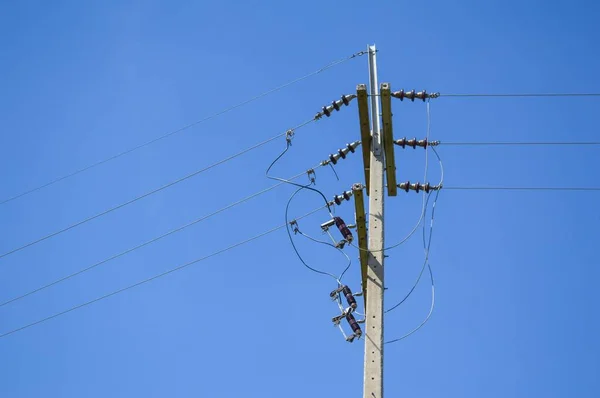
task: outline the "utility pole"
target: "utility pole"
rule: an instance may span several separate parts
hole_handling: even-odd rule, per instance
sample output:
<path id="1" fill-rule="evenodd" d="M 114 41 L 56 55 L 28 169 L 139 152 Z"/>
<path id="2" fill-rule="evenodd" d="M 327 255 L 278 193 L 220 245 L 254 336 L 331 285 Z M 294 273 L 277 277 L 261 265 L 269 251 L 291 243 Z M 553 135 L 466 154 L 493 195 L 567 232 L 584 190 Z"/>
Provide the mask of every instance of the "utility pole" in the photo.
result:
<path id="1" fill-rule="evenodd" d="M 397 196 L 398 189 L 425 193 L 442 188 L 431 184 L 407 181 L 397 185 L 394 146 L 417 148 L 437 145 L 438 142 L 429 142 L 427 137 L 422 140 L 402 138 L 395 141 L 393 131 L 392 98 L 414 102 L 416 98 L 424 102 L 430 98 L 437 98 L 439 93 L 430 94 L 423 90 L 418 92 L 414 90 L 392 92 L 389 83 L 378 84 L 376 55 L 377 51 L 375 45 L 369 45 L 368 50 L 359 54 L 368 54 L 369 76 L 369 91 L 366 84 L 357 84 L 356 94 L 345 95 L 325 107 L 315 116 L 315 120 L 330 116 L 334 110 L 339 111 L 342 105 L 349 105 L 350 100 L 357 99 L 360 131 L 360 141 L 356 141 L 339 150 L 320 163 L 321 167 L 335 164 L 361 145 L 365 184 L 354 183 L 351 191 L 345 191 L 327 204 L 338 205 L 354 196 L 355 212 L 355 221 L 362 281 L 360 293 L 352 293 L 349 287 L 338 280 L 338 288 L 329 294 L 338 305 L 342 313 L 332 318 L 334 325 L 339 327 L 346 341 L 351 342 L 364 336 L 365 342 L 363 398 L 383 398 L 384 338 L 384 258 L 384 200 L 386 192 L 389 197 Z M 353 242 L 353 235 L 341 218 L 336 216 L 320 226 L 325 231 L 335 224 L 345 239 L 338 241 L 331 235 L 335 247 L 339 249 Z M 353 314 L 357 306 L 354 296 L 362 295 L 364 300 L 365 331 L 361 329 Z M 351 335 L 346 334 L 339 323 L 344 317 L 353 331 Z M 369 196 L 368 212 L 364 209 L 364 192 Z M 349 307 L 343 308 L 340 297 L 345 297 Z M 309 174 L 315 172 L 310 168 Z"/>
<path id="2" fill-rule="evenodd" d="M 368 263 L 366 285 L 366 294 L 365 313 L 366 317 L 364 371 L 364 398 L 383 398 L 383 330 L 384 266 L 384 153 L 384 145 L 394 145 L 390 143 L 384 143 L 380 120 L 378 84 L 376 57 L 376 49 L 374 45 L 368 46 L 370 94 L 371 104 L 371 138 L 368 189 L 369 198 L 368 221 Z"/>
<path id="3" fill-rule="evenodd" d="M 338 303 L 341 313 L 331 319 L 334 325 L 339 327 L 347 342 L 351 342 L 364 336 L 365 342 L 363 398 L 383 398 L 384 338 L 384 258 L 384 200 L 386 192 L 388 196 L 395 197 L 399 188 L 407 192 L 411 190 L 428 192 L 442 188 L 428 183 L 408 182 L 397 184 L 394 146 L 417 148 L 436 145 L 436 142 L 428 142 L 428 138 L 421 140 L 405 138 L 394 140 L 392 121 L 392 98 L 425 101 L 430 98 L 437 98 L 438 94 L 429 94 L 425 90 L 418 92 L 414 90 L 392 92 L 389 83 L 378 84 L 376 55 L 377 51 L 375 45 L 369 45 L 367 51 L 360 54 L 368 54 L 369 76 L 369 91 L 366 84 L 357 84 L 356 94 L 346 95 L 326 106 L 315 117 L 315 121 L 323 116 L 329 117 L 334 110 L 339 111 L 342 105 L 348 105 L 351 100 L 356 99 L 358 103 L 358 113 L 361 139 L 329 155 L 329 159 L 321 162 L 321 166 L 335 164 L 361 145 L 365 184 L 355 183 L 351 190 L 335 196 L 333 201 L 327 203 L 338 205 L 354 196 L 355 212 L 355 222 L 361 270 L 361 293 L 354 293 L 338 280 L 339 287 L 330 293 L 330 297 Z M 331 236 L 336 248 L 343 248 L 345 243 L 353 243 L 353 235 L 340 217 L 335 217 L 320 226 L 325 232 L 333 225 L 337 226 L 344 239 L 338 242 Z M 361 294 L 364 299 L 365 331 L 352 314 L 358 306 L 354 297 Z M 345 318 L 352 330 L 352 335 L 346 335 L 339 322 Z M 365 209 L 363 192 L 369 196 L 368 213 Z M 345 297 L 349 307 L 343 308 L 340 297 Z"/>

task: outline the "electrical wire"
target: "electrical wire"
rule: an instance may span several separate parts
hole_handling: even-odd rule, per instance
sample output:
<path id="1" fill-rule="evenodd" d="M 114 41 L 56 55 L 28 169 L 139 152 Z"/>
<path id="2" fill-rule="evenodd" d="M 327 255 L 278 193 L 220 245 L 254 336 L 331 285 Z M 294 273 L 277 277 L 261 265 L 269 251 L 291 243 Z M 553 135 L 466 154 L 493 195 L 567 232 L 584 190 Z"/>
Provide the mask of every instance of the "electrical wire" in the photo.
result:
<path id="1" fill-rule="evenodd" d="M 300 254 L 293 240 L 290 230 L 289 220 L 288 217 L 289 207 L 294 197 L 301 191 L 306 189 L 316 193 L 323 199 L 330 216 L 333 218 L 332 205 L 327 199 L 323 192 L 318 189 L 310 186 L 314 183 L 314 180 L 309 183 L 304 185 L 292 182 L 288 179 L 286 179 L 269 175 L 269 173 L 278 161 L 288 152 L 292 145 L 292 140 L 295 133 L 295 129 L 289 129 L 286 134 L 286 147 L 269 165 L 265 173 L 266 177 L 270 179 L 295 186 L 298 188 L 291 196 L 286 204 L 285 213 L 285 219 L 287 227 L 286 230 L 291 244 L 296 255 L 304 266 L 313 272 L 331 277 L 337 281 L 338 285 L 341 285 L 341 279 L 351 265 L 351 260 L 348 255 L 338 248 L 332 245 L 330 245 L 342 253 L 348 260 L 348 264 L 340 276 L 338 277 L 331 273 L 317 269 L 307 264 L 307 263 Z M 319 241 L 313 238 L 309 238 L 318 243 L 327 244 L 327 242 Z M 294 232 L 299 231 L 297 223 Z M 302 233 L 303 236 L 308 237 L 308 236 Z M 338 176 L 334 169 L 334 173 Z"/>
<path id="2" fill-rule="evenodd" d="M 298 234 L 316 243 L 328 246 L 335 249 L 345 256 L 348 261 L 348 264 L 337 279 L 340 284 L 343 277 L 350 267 L 351 265 L 351 260 L 349 256 L 342 250 L 331 243 L 326 241 L 319 240 L 308 235 L 297 229 Z"/>
<path id="3" fill-rule="evenodd" d="M 412 287 L 404 297 L 396 304 L 384 311 L 385 314 L 389 313 L 404 303 L 412 294 L 418 285 L 426 268 L 428 269 L 430 277 L 431 287 L 431 303 L 429 311 L 426 317 L 418 326 L 408 333 L 399 338 L 385 342 L 385 344 L 389 344 L 403 340 L 419 330 L 429 321 L 435 307 L 435 286 L 433 274 L 431 266 L 429 262 L 429 256 L 432 239 L 435 211 L 436 206 L 440 191 L 439 188 L 435 194 L 435 198 L 433 203 L 429 229 L 429 237 L 426 243 L 426 228 L 423 224 L 422 236 L 424 252 L 425 256 L 424 261 L 418 276 Z M 443 187 L 444 173 L 443 163 L 435 147 L 431 147 L 438 160 L 440 168 L 440 181 L 439 186 Z M 425 204 L 425 210 L 431 196 L 428 194 Z M 428 107 L 428 137 L 429 135 L 429 128 L 430 124 L 429 119 L 430 115 Z M 424 182 L 427 180 L 427 174 L 425 174 Z"/>
<path id="4" fill-rule="evenodd" d="M 232 160 L 238 157 L 286 135 L 286 132 L 272 137 L 243 150 L 237 153 L 212 164 L 185 176 L 139 196 L 113 207 L 89 217 L 75 223 L 16 248 L 2 254 L 0 254 L 0 259 L 8 256 L 63 233 L 117 210 L 134 203 L 140 200 L 164 190 L 189 179 L 220 165 Z M 312 119 L 294 128 L 296 130 L 315 120 Z"/>
<path id="5" fill-rule="evenodd" d="M 333 216 L 330 204 L 323 192 L 317 189 L 310 186 L 312 184 L 304 185 L 295 183 L 283 178 L 271 176 L 270 177 L 269 172 L 273 167 L 288 151 L 291 147 L 291 141 L 295 132 L 295 128 L 289 130 L 286 134 L 286 146 L 284 150 L 273 160 L 267 169 L 265 173 L 266 177 L 273 180 L 282 182 L 287 183 L 300 188 L 301 189 L 307 189 L 312 191 L 318 194 L 322 197 L 329 212 L 333 219 Z"/>
<path id="6" fill-rule="evenodd" d="M 95 263 L 87 267 L 55 280 L 35 289 L 0 303 L 0 307 L 2 307 L 42 291 L 93 269 L 99 266 L 121 257 L 158 241 L 217 215 L 225 211 L 266 193 L 284 184 L 283 181 L 250 195 L 208 214 L 194 220 L 190 222 L 144 242 L 112 256 Z M 289 178 L 293 180 L 305 174 L 304 172 Z"/>
<path id="7" fill-rule="evenodd" d="M 8 336 L 66 314 L 121 293 L 181 270 L 190 266 L 238 247 L 272 233 L 286 227 L 287 223 L 273 228 L 247 239 L 229 246 L 205 256 L 194 260 L 140 281 L 94 299 L 41 319 L 11 330 L 0 335 L 0 339 Z M 311 211 L 296 219 L 297 220 L 307 217 L 323 209 L 325 207 L 320 207 Z"/>
<path id="8" fill-rule="evenodd" d="M 429 196 L 426 192 L 423 191 L 422 207 L 421 214 L 418 221 L 413 228 L 406 237 L 399 242 L 389 247 L 383 250 L 390 250 L 395 248 L 405 243 L 416 231 L 423 221 L 425 217 Z M 427 142 L 429 142 L 431 127 L 430 99 L 428 99 L 426 105 L 427 121 L 426 138 Z M 435 152 L 435 148 L 428 146 L 424 148 L 425 150 L 424 182 L 428 181 L 427 180 L 429 164 L 429 150 L 431 147 Z M 438 155 L 438 159 L 440 163 L 441 174 L 440 185 L 443 183 L 443 167 L 440 159 Z"/>
<path id="9" fill-rule="evenodd" d="M 425 319 L 415 328 L 408 333 L 399 338 L 394 339 L 386 342 L 383 344 L 391 344 L 405 339 L 419 330 L 428 322 L 432 315 L 435 305 L 435 286 L 433 274 L 429 261 L 429 256 L 432 237 L 435 208 L 440 191 L 438 190 L 432 206 L 432 212 L 429 230 L 429 238 L 426 245 L 425 230 L 425 224 L 423 227 L 423 243 L 425 254 L 424 264 L 416 284 L 420 279 L 426 264 L 429 271 L 431 286 L 431 303 L 429 311 Z M 386 313 L 392 310 L 401 304 L 401 303 L 384 312 Z M 411 291 L 403 301 L 412 293 L 413 288 Z"/>
<path id="10" fill-rule="evenodd" d="M 583 146 L 596 145 L 600 145 L 600 142 L 591 141 L 589 142 L 440 142 L 436 145 L 451 146 L 522 146 L 536 146 L 557 145 L 561 146 L 572 145 Z"/>
<path id="11" fill-rule="evenodd" d="M 440 93 L 439 96 L 442 97 L 596 97 L 600 96 L 600 93 L 510 93 L 506 94 L 492 93 L 460 93 L 446 94 Z"/>
<path id="12" fill-rule="evenodd" d="M 340 180 L 336 170 L 335 169 L 335 168 L 332 163 L 328 163 L 331 168 L 332 172 L 333 172 L 335 177 L 337 180 L 338 181 Z"/>
<path id="13" fill-rule="evenodd" d="M 463 186 L 453 186 L 445 187 L 444 185 L 443 189 L 446 190 L 498 190 L 517 191 L 515 190 L 524 191 L 600 191 L 600 187 L 515 187 L 499 186 L 495 187 L 489 186 L 484 187 L 482 186 L 469 186 L 471 187 Z"/>
<path id="14" fill-rule="evenodd" d="M 443 163 L 439 155 L 439 154 L 435 148 L 436 147 L 432 147 L 432 149 L 438 161 L 440 169 L 440 179 L 439 186 L 440 188 L 443 187 L 444 179 L 444 168 Z"/>
<path id="15" fill-rule="evenodd" d="M 418 275 L 418 276 L 410 289 L 400 301 L 388 309 L 383 312 L 387 313 L 392 311 L 397 308 L 405 302 L 412 294 L 418 285 L 421 279 L 426 267 L 428 263 L 427 260 L 427 255 L 425 259 L 425 260 Z M 428 204 L 430 196 L 430 195 L 428 195 L 427 202 Z M 423 229 L 425 229 L 425 226 L 423 226 Z M 428 251 L 427 247 L 425 250 Z"/>
<path id="16" fill-rule="evenodd" d="M 292 194 L 287 203 L 285 209 L 285 219 L 287 227 L 286 230 L 291 244 L 293 249 L 297 256 L 300 260 L 303 265 L 310 270 L 318 274 L 329 276 L 338 282 L 338 285 L 342 285 L 341 284 L 340 278 L 331 273 L 317 269 L 309 265 L 303 258 L 300 254 L 294 242 L 292 235 L 290 231 L 291 228 L 288 215 L 289 213 L 289 207 L 294 197 L 305 188 L 301 186 Z M 345 271 L 349 268 L 349 264 Z M 327 207 L 329 211 L 329 204 Z"/>
<path id="17" fill-rule="evenodd" d="M 383 344 L 391 344 L 402 340 L 410 336 L 422 328 L 430 319 L 434 309 L 435 305 L 435 292 L 433 274 L 430 266 L 428 263 L 428 268 L 430 276 L 431 283 L 432 289 L 432 294 L 431 305 L 427 317 L 415 328 L 408 333 L 399 338 L 387 341 Z"/>
<path id="18" fill-rule="evenodd" d="M 417 222 L 406 236 L 401 240 L 395 244 L 379 250 L 372 250 L 360 248 L 360 247 L 353 244 L 350 245 L 361 251 L 372 252 L 370 253 L 394 249 L 403 244 L 411 238 L 418 229 L 424 219 L 426 210 L 426 197 L 427 193 L 423 190 L 423 203 L 421 213 Z M 444 178 L 444 168 L 440 157 L 434 146 L 428 146 L 425 151 L 425 181 L 427 180 L 428 168 L 428 154 L 427 149 L 431 148 L 436 156 L 440 167 L 440 178 L 439 187 L 443 186 Z M 429 103 L 428 101 L 427 112 L 427 138 L 430 134 L 430 114 Z"/>
<path id="19" fill-rule="evenodd" d="M 430 230 L 429 243 L 425 246 L 425 225 L 423 225 L 423 239 L 424 249 L 426 253 L 425 260 L 419 274 L 408 293 L 404 297 L 404 298 L 390 308 L 384 311 L 387 313 L 393 310 L 403 304 L 411 295 L 417 287 L 428 264 L 428 258 L 429 248 L 431 244 L 431 233 L 432 233 L 435 208 L 440 190 L 437 190 L 433 205 L 432 215 L 430 223 Z M 440 187 L 443 183 L 443 163 L 437 152 L 433 147 L 434 152 L 437 157 L 440 164 L 441 174 L 441 178 Z M 425 209 L 427 208 L 431 194 L 427 194 L 427 199 L 425 205 Z"/>
<path id="20" fill-rule="evenodd" d="M 143 148 L 181 132 L 197 125 L 215 118 L 236 109 L 297 83 L 356 57 L 364 55 L 367 51 L 361 51 L 347 57 L 334 61 L 319 69 L 306 75 L 283 84 L 223 110 L 158 137 L 104 159 L 62 176 L 43 184 L 3 200 L 0 203 L 2 205 L 40 190 L 77 175 Z"/>
<path id="21" fill-rule="evenodd" d="M 419 218 L 416 223 L 410 231 L 405 237 L 395 244 L 385 248 L 378 250 L 364 249 L 358 246 L 351 242 L 350 245 L 358 250 L 373 253 L 393 249 L 403 244 L 411 238 L 417 230 L 421 224 L 424 218 L 425 214 L 425 202 L 423 202 L 422 210 L 420 214 Z"/>
<path id="22" fill-rule="evenodd" d="M 429 97 L 426 104 L 427 123 L 426 138 L 426 142 L 430 142 L 431 120 L 430 104 L 431 100 Z M 428 170 L 428 146 L 426 146 L 425 149 L 425 163 L 424 180 L 423 178 L 424 184 L 427 180 Z"/>

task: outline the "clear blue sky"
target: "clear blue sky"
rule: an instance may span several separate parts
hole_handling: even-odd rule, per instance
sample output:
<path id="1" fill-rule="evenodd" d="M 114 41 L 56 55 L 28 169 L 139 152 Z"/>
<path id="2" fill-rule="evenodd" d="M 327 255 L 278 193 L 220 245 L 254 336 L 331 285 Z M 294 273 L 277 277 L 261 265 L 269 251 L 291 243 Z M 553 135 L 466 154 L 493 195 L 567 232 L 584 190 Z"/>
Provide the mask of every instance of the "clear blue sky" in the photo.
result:
<path id="1" fill-rule="evenodd" d="M 388 2 L 240 2 L 145 1 L 61 2 L 19 1 L 0 5 L 0 121 L 1 200 L 209 115 L 376 43 L 381 81 L 389 81 L 394 89 L 424 89 L 446 93 L 575 92 L 600 91 L 597 17 L 600 7 L 593 1 L 555 2 L 540 1 Z M 295 257 L 284 230 L 104 301 L 0 339 L 0 397 L 361 397 L 363 341 L 347 344 L 329 320 L 337 310 L 327 297 L 335 283 L 309 271 Z M 600 391 L 597 304 L 598 193 L 444 191 L 438 200 L 431 259 L 436 279 L 437 306 L 430 322 L 414 336 L 385 348 L 387 397 L 597 397 Z M 0 207 L 0 252 L 4 252 L 192 172 L 311 118 L 321 107 L 367 81 L 367 57 L 360 57 L 246 106 L 92 170 Z M 285 145 L 283 138 L 124 209 L 0 260 L 0 301 L 7 300 L 175 228 L 272 184 L 263 172 Z M 292 187 L 282 187 L 161 241 L 38 294 L 0 308 L 0 334 L 205 255 L 279 225 Z M 465 99 L 443 98 L 431 102 L 431 138 L 448 141 L 597 141 L 600 101 L 593 98 Z M 538 186 L 600 186 L 597 149 L 590 147 L 440 147 L 447 185 Z M 338 148 L 359 137 L 356 104 L 297 132 L 290 153 L 275 167 L 274 174 L 288 177 L 314 165 Z M 393 304 L 409 289 L 420 268 L 423 255 L 419 233 L 410 242 L 388 253 L 386 303 Z M 429 309 L 429 286 L 425 279 L 408 301 L 386 318 L 386 340 L 398 337 L 419 324 Z M 393 244 L 406 234 L 419 217 L 420 196 L 402 193 L 387 200 L 387 243 Z M 317 170 L 317 185 L 329 198 L 362 180 L 360 155 L 338 164 L 339 183 L 327 169 Z M 394 102 L 395 135 L 425 137 L 425 104 Z M 299 240 L 299 247 L 313 266 L 340 273 L 344 260 L 332 250 Z M 397 150 L 398 180 L 423 180 L 423 151 Z M 305 192 L 290 207 L 294 217 L 321 205 L 319 197 Z M 323 212 L 300 222 L 304 231 L 315 234 L 328 215 Z M 360 286 L 356 250 L 346 249 L 354 261 L 346 280 L 355 291 Z M 348 221 L 354 216 L 349 202 L 337 210 Z M 436 182 L 440 175 L 432 162 L 430 180 Z"/>

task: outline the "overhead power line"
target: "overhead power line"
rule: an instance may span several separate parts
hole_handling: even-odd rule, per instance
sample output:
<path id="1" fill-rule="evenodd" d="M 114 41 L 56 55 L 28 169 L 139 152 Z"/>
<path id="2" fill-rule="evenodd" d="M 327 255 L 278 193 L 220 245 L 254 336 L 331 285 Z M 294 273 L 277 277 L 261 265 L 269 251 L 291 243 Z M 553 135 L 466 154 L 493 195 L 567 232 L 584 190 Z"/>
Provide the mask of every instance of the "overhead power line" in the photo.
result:
<path id="1" fill-rule="evenodd" d="M 578 142 L 573 141 L 567 142 L 450 142 L 438 141 L 436 145 L 449 146 L 522 146 L 547 146 L 554 145 L 561 146 L 565 145 L 586 146 L 600 145 L 600 141 Z"/>
<path id="2" fill-rule="evenodd" d="M 25 196 L 87 171 L 91 169 L 158 142 L 176 134 L 222 115 L 236 109 L 251 103 L 262 98 L 327 70 L 343 63 L 349 60 L 365 54 L 365 51 L 361 51 L 335 61 L 315 71 L 278 86 L 216 113 L 191 123 L 146 142 L 118 153 L 114 155 L 69 173 L 43 184 L 10 197 L 1 201 L 0 206 Z"/>
<path id="3" fill-rule="evenodd" d="M 212 164 L 208 166 L 162 186 L 118 205 L 96 214 L 49 234 L 21 246 L 4 253 L 0 255 L 0 259 L 20 251 L 51 238 L 56 236 L 96 219 L 157 193 L 191 178 L 209 170 L 217 166 L 232 160 L 244 154 L 260 147 L 277 139 L 287 135 L 290 130 L 288 132 L 282 133 L 256 144 L 237 153 Z M 305 126 L 317 119 L 312 118 L 291 129 L 293 131 Z"/>
<path id="4" fill-rule="evenodd" d="M 600 187 L 510 187 L 506 186 L 504 187 L 498 186 L 494 187 L 488 186 L 487 187 L 483 186 L 448 186 L 450 187 L 443 186 L 442 190 L 504 190 L 537 191 L 600 191 Z"/>
<path id="5" fill-rule="evenodd" d="M 453 93 L 449 94 L 439 93 L 439 97 L 599 97 L 600 93 L 508 93 L 504 94 L 498 93 Z"/>
<path id="6" fill-rule="evenodd" d="M 171 230 L 161 235 L 144 242 L 112 256 L 95 263 L 87 267 L 55 280 L 33 290 L 0 303 L 0 307 L 2 307 L 32 295 L 70 279 L 123 256 L 156 242 L 164 238 L 174 234 L 215 216 L 225 211 L 266 193 L 286 183 L 280 182 L 246 197 L 221 208 L 213 212 L 192 221 L 186 224 Z M 289 180 L 294 180 L 301 176 L 306 174 L 306 171 L 289 178 Z"/>
<path id="7" fill-rule="evenodd" d="M 40 324 L 79 309 L 129 290 L 181 270 L 195 264 L 203 261 L 233 249 L 248 243 L 286 227 L 287 223 L 273 228 L 247 239 L 229 246 L 205 256 L 181 265 L 161 273 L 145 279 L 94 299 L 72 307 L 66 310 L 54 314 L 17 328 L 4 333 L 0 334 L 0 338 L 2 338 Z M 325 208 L 325 205 L 295 219 L 298 220 L 309 216 Z"/>

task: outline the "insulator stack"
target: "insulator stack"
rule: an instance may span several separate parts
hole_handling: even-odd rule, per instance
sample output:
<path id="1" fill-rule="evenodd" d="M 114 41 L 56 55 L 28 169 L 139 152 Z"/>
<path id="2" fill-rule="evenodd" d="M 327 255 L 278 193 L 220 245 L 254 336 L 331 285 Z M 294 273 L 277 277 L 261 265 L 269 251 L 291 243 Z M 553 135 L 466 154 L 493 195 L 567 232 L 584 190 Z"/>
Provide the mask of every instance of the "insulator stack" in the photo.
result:
<path id="1" fill-rule="evenodd" d="M 342 105 L 348 106 L 351 100 L 357 97 L 355 94 L 350 94 L 348 95 L 342 95 L 340 100 L 333 101 L 331 105 L 326 106 L 322 107 L 322 111 L 316 114 L 315 119 L 319 119 L 323 116 L 327 116 L 327 117 L 331 116 L 332 110 L 339 111 Z"/>
<path id="2" fill-rule="evenodd" d="M 340 158 L 344 160 L 349 153 L 354 153 L 356 148 L 362 143 L 360 141 L 356 141 L 345 145 L 347 146 L 338 150 L 337 153 L 331 154 L 329 155 L 329 159 L 321 162 L 321 165 L 326 165 L 330 163 L 335 165 Z"/>
<path id="3" fill-rule="evenodd" d="M 328 203 L 330 204 L 330 205 L 335 203 L 335 204 L 339 206 L 344 200 L 349 201 L 354 192 L 350 191 L 346 191 L 342 193 L 344 194 L 334 196 L 334 199 Z"/>
<path id="4" fill-rule="evenodd" d="M 424 101 L 429 98 L 435 98 L 439 97 L 439 93 L 435 93 L 429 94 L 424 90 L 419 92 L 415 92 L 415 89 L 407 92 L 402 89 L 402 90 L 390 93 L 392 97 L 400 99 L 402 102 L 406 98 L 414 102 L 415 98 Z"/>
<path id="5" fill-rule="evenodd" d="M 345 223 L 340 217 L 334 217 L 334 220 L 336 225 L 340 231 L 344 239 L 349 243 L 351 243 L 353 239 L 353 236 L 350 230 Z"/>
<path id="6" fill-rule="evenodd" d="M 409 181 L 398 184 L 398 188 L 402 189 L 408 192 L 412 190 L 416 192 L 424 191 L 427 193 L 441 189 L 441 186 L 437 185 L 431 185 L 430 183 L 422 184 L 418 182 L 414 183 L 410 183 L 410 181 Z"/>
<path id="7" fill-rule="evenodd" d="M 353 294 L 348 286 L 344 286 L 342 290 L 342 292 L 344 295 L 348 304 L 353 310 L 356 309 L 357 305 L 356 299 L 355 299 Z"/>
<path id="8" fill-rule="evenodd" d="M 356 338 L 360 338 L 361 334 L 362 336 L 362 331 L 358 323 L 352 314 L 353 313 L 347 313 L 346 315 L 346 319 L 351 328 L 353 332 L 353 335 L 347 337 L 347 341 L 351 342 Z"/>
<path id="9" fill-rule="evenodd" d="M 416 147 L 420 147 L 427 148 L 427 146 L 435 146 L 439 143 L 437 141 L 429 142 L 427 138 L 420 140 L 415 139 L 417 138 L 408 139 L 405 137 L 394 141 L 394 145 L 395 144 L 404 148 L 407 146 L 412 148 L 415 149 Z"/>

